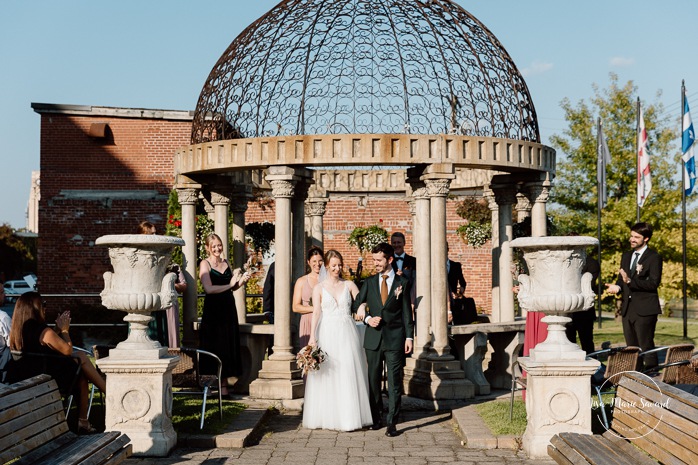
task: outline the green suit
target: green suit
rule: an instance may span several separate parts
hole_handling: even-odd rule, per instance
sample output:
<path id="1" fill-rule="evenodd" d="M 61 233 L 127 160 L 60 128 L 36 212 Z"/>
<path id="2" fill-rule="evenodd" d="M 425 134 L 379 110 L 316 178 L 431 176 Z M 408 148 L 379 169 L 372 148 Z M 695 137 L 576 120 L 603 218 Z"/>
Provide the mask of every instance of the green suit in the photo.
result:
<path id="1" fill-rule="evenodd" d="M 369 385 L 369 398 L 374 424 L 380 424 L 382 409 L 381 383 L 383 360 L 386 364 L 388 373 L 388 387 L 389 409 L 387 420 L 388 425 L 395 425 L 400 409 L 403 382 L 404 350 L 406 338 L 413 338 L 414 332 L 410 300 L 410 280 L 396 274 L 384 305 L 380 293 L 381 276 L 377 274 L 365 280 L 359 293 L 351 308 L 354 313 L 362 303 L 368 303 L 367 316 L 383 318 L 377 329 L 367 325 L 364 340 L 364 348 L 367 356 Z"/>

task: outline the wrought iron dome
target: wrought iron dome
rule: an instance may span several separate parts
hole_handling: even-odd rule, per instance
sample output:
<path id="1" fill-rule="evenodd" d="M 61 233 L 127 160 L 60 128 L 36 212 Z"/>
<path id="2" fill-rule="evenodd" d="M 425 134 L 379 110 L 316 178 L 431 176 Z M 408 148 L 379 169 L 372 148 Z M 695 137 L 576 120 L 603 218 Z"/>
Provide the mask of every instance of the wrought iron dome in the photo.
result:
<path id="1" fill-rule="evenodd" d="M 454 134 L 503 138 L 540 142 L 538 123 L 533 103 L 524 80 L 508 53 L 493 34 L 478 20 L 454 2 L 445 0 L 284 0 L 248 27 L 235 39 L 213 67 L 200 95 L 193 122 L 192 143 L 242 138 L 318 134 Z"/>

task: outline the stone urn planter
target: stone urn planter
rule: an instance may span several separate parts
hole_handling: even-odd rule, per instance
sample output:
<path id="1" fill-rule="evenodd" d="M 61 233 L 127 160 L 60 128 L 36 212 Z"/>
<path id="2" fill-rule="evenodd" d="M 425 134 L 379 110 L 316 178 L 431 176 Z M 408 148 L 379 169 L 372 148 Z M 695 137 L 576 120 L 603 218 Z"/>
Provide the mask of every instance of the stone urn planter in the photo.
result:
<path id="1" fill-rule="evenodd" d="M 524 237 L 513 240 L 511 246 L 522 250 L 529 274 L 519 275 L 518 279 L 520 284 L 518 298 L 521 308 L 529 312 L 542 312 L 547 315 L 541 320 L 548 325 L 548 338 L 531 350 L 531 359 L 540 361 L 545 360 L 584 360 L 584 354 L 578 346 L 568 340 L 565 334 L 565 325 L 572 320 L 568 315 L 573 312 L 584 310 L 594 305 L 595 295 L 591 287 L 592 277 L 590 273 L 582 273 L 586 258 L 586 249 L 599 243 L 596 238 L 579 236 Z"/>
<path id="2" fill-rule="evenodd" d="M 95 361 L 107 378 L 105 425 L 107 431 L 119 431 L 130 437 L 134 456 L 166 456 L 176 443 L 177 437 L 172 425 L 172 370 L 179 358 L 166 355 L 168 350 L 147 336 L 146 329 L 151 318 L 150 313 L 170 306 L 177 295 L 174 289 L 175 274 L 166 272 L 173 247 L 185 245 L 181 238 L 165 236 L 136 234 L 132 235 L 109 235 L 98 238 L 95 244 L 109 247 L 109 255 L 113 270 L 104 273 L 105 287 L 101 294 L 103 305 L 110 309 L 128 312 L 124 320 L 130 324 L 129 337 L 110 351 L 109 356 Z"/>
<path id="3" fill-rule="evenodd" d="M 546 340 L 530 350 L 530 356 L 518 358 L 521 367 L 527 372 L 526 406 L 527 416 L 527 427 L 522 439 L 522 449 L 532 458 L 548 458 L 547 447 L 552 436 L 561 432 L 591 434 L 591 390 L 590 377 L 600 365 L 597 360 L 586 360 L 586 354 L 580 347 L 567 339 L 564 326 L 572 320 L 567 315 L 593 306 L 595 296 L 591 287 L 592 277 L 590 273 L 581 274 L 586 258 L 586 248 L 598 244 L 596 238 L 577 236 L 520 238 L 512 241 L 510 246 L 522 249 L 529 273 L 519 276 L 520 288 L 518 297 L 521 307 L 529 312 L 542 312 L 547 315 L 541 320 L 548 324 L 548 335 Z"/>
<path id="4" fill-rule="evenodd" d="M 156 349 L 157 358 L 167 351 L 156 341 L 150 339 L 146 333 L 147 325 L 152 319 L 150 313 L 170 306 L 177 297 L 174 287 L 175 275 L 171 273 L 166 274 L 166 269 L 171 260 L 171 253 L 174 247 L 185 245 L 181 238 L 167 236 L 136 234 L 129 235 L 110 235 L 99 237 L 95 244 L 109 247 L 109 256 L 114 272 L 108 271 L 104 273 L 105 289 L 101 292 L 102 304 L 109 309 L 126 311 L 128 315 L 123 319 L 131 325 L 128 338 L 117 345 L 116 355 L 122 350 Z"/>

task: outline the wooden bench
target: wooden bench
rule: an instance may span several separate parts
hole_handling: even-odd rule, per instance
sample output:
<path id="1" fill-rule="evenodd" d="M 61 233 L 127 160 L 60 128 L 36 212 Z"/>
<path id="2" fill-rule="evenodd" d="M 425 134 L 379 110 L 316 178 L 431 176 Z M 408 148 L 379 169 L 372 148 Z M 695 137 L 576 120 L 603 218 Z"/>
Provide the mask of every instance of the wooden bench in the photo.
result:
<path id="1" fill-rule="evenodd" d="M 661 382 L 654 383 L 645 376 L 635 373 L 626 373 L 620 381 L 614 403 L 613 418 L 610 430 L 601 435 L 588 435 L 573 433 L 561 433 L 553 437 L 548 448 L 548 453 L 557 463 L 567 465 L 581 465 L 585 464 L 602 465 L 627 464 L 640 465 L 661 463 L 675 465 L 698 465 L 698 397 Z"/>
<path id="2" fill-rule="evenodd" d="M 129 437 L 116 432 L 79 436 L 69 431 L 57 384 L 49 375 L 40 375 L 17 383 L 0 387 L 0 463 L 5 463 L 16 458 L 12 465 L 29 464 L 119 464 L 131 454 L 132 450 Z"/>

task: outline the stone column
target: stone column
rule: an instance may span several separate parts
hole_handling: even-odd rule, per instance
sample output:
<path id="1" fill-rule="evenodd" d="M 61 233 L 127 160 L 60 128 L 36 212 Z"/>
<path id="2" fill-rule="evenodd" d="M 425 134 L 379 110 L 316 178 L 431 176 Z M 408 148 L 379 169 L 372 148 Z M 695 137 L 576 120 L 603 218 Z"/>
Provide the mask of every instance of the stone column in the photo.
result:
<path id="1" fill-rule="evenodd" d="M 531 208 L 531 204 L 527 196 L 523 193 L 520 192 L 516 194 L 516 204 L 515 208 L 517 212 L 517 216 L 516 221 L 519 223 L 523 221 L 530 216 Z"/>
<path id="2" fill-rule="evenodd" d="M 528 183 L 524 186 L 528 191 L 533 205 L 531 209 L 531 221 L 532 237 L 538 237 L 547 236 L 547 222 L 546 205 L 549 198 L 551 183 L 547 180 L 539 182 Z"/>
<path id="3" fill-rule="evenodd" d="M 512 252 L 509 244 L 513 239 L 512 216 L 512 206 L 516 200 L 516 186 L 511 182 L 500 184 L 492 184 L 491 187 L 494 193 L 496 202 L 499 207 L 498 211 L 499 215 L 499 285 L 500 289 L 499 298 L 499 311 L 497 315 L 493 315 L 493 322 L 509 322 L 515 320 L 512 267 Z"/>
<path id="4" fill-rule="evenodd" d="M 491 264 L 492 274 L 491 297 L 491 311 L 492 321 L 494 321 L 495 315 L 500 315 L 499 288 L 499 258 L 500 254 L 499 241 L 499 208 L 496 202 L 494 193 L 489 187 L 485 187 L 483 196 L 488 202 L 488 206 L 491 211 L 492 218 L 491 223 L 492 232 L 491 245 L 491 256 L 492 260 Z"/>
<path id="5" fill-rule="evenodd" d="M 325 197 L 311 197 L 307 200 L 305 214 L 310 219 L 309 229 L 311 246 L 315 246 L 323 248 L 323 237 L 324 231 L 323 222 L 323 218 L 326 211 L 326 205 L 329 199 Z"/>
<path id="6" fill-rule="evenodd" d="M 432 329 L 434 336 L 433 349 L 437 352 L 429 357 L 435 360 L 453 360 L 448 340 L 448 324 L 447 320 L 448 300 L 448 288 L 446 264 L 447 259 L 446 242 L 446 199 L 448 195 L 451 179 L 445 179 L 437 178 L 435 179 L 425 179 L 426 190 L 430 200 L 431 219 L 430 223 L 431 233 L 431 291 Z"/>
<path id="7" fill-rule="evenodd" d="M 258 378 L 250 384 L 250 396 L 254 398 L 271 399 L 294 399 L 304 396 L 304 384 L 292 353 L 291 324 L 291 297 L 293 265 L 292 260 L 292 236 L 293 224 L 292 201 L 295 195 L 295 187 L 300 178 L 296 174 L 297 170 L 287 166 L 271 166 L 266 177 L 272 188 L 272 194 L 275 200 L 275 249 L 276 253 L 275 264 L 275 280 L 274 293 L 275 313 L 273 354 L 263 364 Z"/>
<path id="8" fill-rule="evenodd" d="M 244 194 L 236 194 L 232 197 L 231 206 L 233 213 L 232 235 L 233 263 L 233 268 L 242 268 L 247 261 L 245 242 L 245 214 L 247 210 L 249 196 Z M 243 286 L 233 293 L 236 305 L 239 323 L 246 323 L 246 288 Z"/>
<path id="9" fill-rule="evenodd" d="M 182 248 L 183 256 L 183 261 L 181 265 L 187 286 L 183 296 L 183 333 L 182 346 L 198 347 L 198 338 L 194 330 L 194 322 L 198 321 L 197 306 L 197 282 L 198 278 L 196 273 L 197 263 L 197 246 L 195 220 L 199 192 L 201 185 L 193 185 L 188 184 L 177 186 L 178 199 L 181 206 L 182 216 L 182 234 L 185 244 Z"/>
<path id="10" fill-rule="evenodd" d="M 221 239 L 224 257 L 230 261 L 229 244 L 228 224 L 229 208 L 231 200 L 229 192 L 217 187 L 215 191 L 211 191 L 211 198 L 210 202 L 214 210 L 214 231 Z"/>
<path id="11" fill-rule="evenodd" d="M 415 306 L 416 330 L 414 345 L 413 358 L 427 358 L 431 345 L 431 248 L 431 224 L 430 202 L 425 185 L 413 185 L 413 194 L 415 209 L 415 220 L 413 240 L 416 262 L 417 273 L 415 282 L 416 290 Z"/>
<path id="12" fill-rule="evenodd" d="M 300 178 L 295 184 L 294 195 L 291 202 L 292 220 L 292 260 L 291 291 L 296 281 L 306 273 L 306 262 L 305 258 L 307 249 L 306 244 L 307 240 L 305 222 L 306 218 L 305 209 L 306 205 L 305 202 L 312 179 Z M 300 348 L 299 331 L 301 314 L 291 312 L 290 322 L 292 339 L 291 340 L 295 354 Z M 288 297 L 292 299 L 292 292 Z"/>

